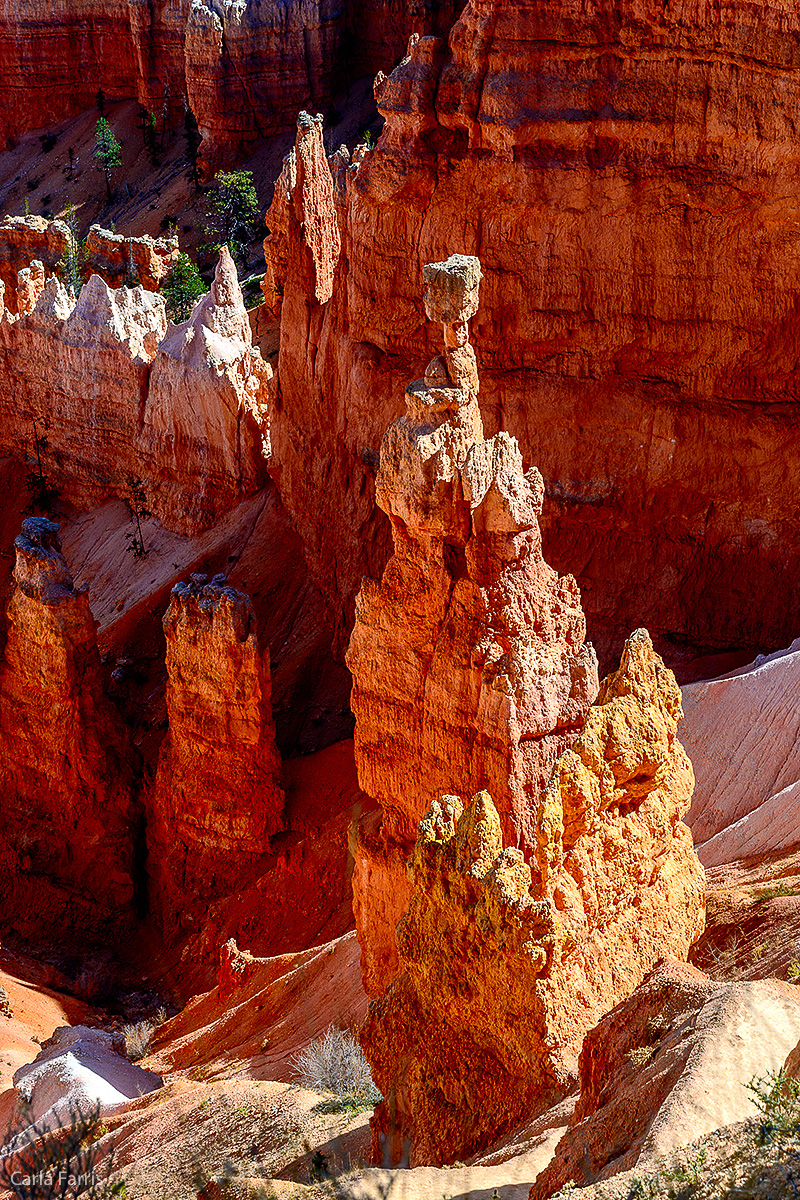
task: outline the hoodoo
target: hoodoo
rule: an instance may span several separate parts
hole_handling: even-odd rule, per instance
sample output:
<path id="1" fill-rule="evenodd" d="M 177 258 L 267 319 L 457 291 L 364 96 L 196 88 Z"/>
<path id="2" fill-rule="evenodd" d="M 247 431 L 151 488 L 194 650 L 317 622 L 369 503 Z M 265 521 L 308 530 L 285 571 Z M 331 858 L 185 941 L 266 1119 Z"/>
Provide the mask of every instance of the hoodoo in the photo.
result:
<path id="1" fill-rule="evenodd" d="M 420 824 L 413 859 L 414 888 L 408 910 L 397 927 L 400 973 L 381 998 L 372 1001 L 361 1039 L 383 1097 L 373 1120 L 373 1153 L 380 1162 L 387 1147 L 394 1162 L 410 1142 L 411 1165 L 449 1162 L 473 1154 L 549 1107 L 574 1084 L 583 1036 L 665 956 L 683 959 L 705 925 L 705 878 L 682 818 L 691 805 L 693 769 L 675 735 L 681 714 L 680 691 L 642 629 L 627 640 L 619 670 L 604 681 L 579 738 L 559 757 L 541 803 L 535 810 L 528 863 L 519 849 L 505 846 L 500 815 L 486 792 L 479 793 L 464 809 L 458 796 L 435 801 Z"/>
<path id="2" fill-rule="evenodd" d="M 281 827 L 284 801 L 272 714 L 269 654 L 258 646 L 253 608 L 249 597 L 228 585 L 224 576 L 195 576 L 175 587 L 164 622 L 167 645 L 167 702 L 169 729 L 161 749 L 155 782 L 149 803 L 150 819 L 148 830 L 149 870 L 155 884 L 155 909 L 166 929 L 172 933 L 182 914 L 193 921 L 212 899 L 237 891 L 246 871 L 269 849 L 269 838 Z"/>
<path id="3" fill-rule="evenodd" d="M 467 323 L 477 310 L 481 267 L 475 257 L 457 255 L 424 268 L 426 315 L 444 326 L 444 350 L 406 390 L 406 413 L 391 426 L 382 443 L 376 487 L 378 503 L 391 518 L 395 552 L 380 581 L 365 580 L 357 601 L 356 620 L 347 657 L 354 682 L 351 702 L 356 718 L 355 748 L 360 785 L 381 807 L 364 825 L 356 856 L 354 891 L 366 990 L 377 995 L 397 971 L 394 926 L 409 898 L 405 867 L 422 814 L 445 793 L 471 795 L 485 786 L 492 794 L 506 842 L 529 851 L 533 846 L 536 805 L 555 760 L 577 734 L 597 690 L 596 658 L 585 638 L 586 627 L 574 578 L 560 576 L 543 560 L 538 520 L 543 498 L 542 476 L 534 469 L 525 473 L 516 441 L 503 432 L 485 441 L 477 399 L 478 375 Z"/>
<path id="4" fill-rule="evenodd" d="M 16 933 L 64 943 L 106 941 L 134 918 L 135 829 L 131 792 L 132 748 L 116 711 L 104 695 L 96 626 L 85 589 L 76 588 L 61 551 L 58 524 L 43 518 L 27 518 L 15 543 L 14 591 L 8 606 L 8 634 L 0 675 L 0 783 L 3 799 L 0 808 L 0 864 L 5 882 L 0 892 L 0 928 L 12 923 Z"/>

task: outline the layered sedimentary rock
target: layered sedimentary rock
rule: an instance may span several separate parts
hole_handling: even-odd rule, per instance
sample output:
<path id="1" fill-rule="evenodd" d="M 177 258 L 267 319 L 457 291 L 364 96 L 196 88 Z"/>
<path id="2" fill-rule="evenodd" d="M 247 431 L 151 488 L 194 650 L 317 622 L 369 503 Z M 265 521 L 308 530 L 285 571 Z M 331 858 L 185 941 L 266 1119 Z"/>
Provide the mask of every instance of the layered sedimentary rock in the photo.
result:
<path id="1" fill-rule="evenodd" d="M 257 490 L 265 481 L 265 463 L 270 454 L 268 404 L 272 372 L 253 345 L 251 330 L 235 267 L 227 248 L 223 246 L 210 293 L 196 304 L 187 323 L 169 329 L 153 360 L 139 448 L 145 460 L 151 463 L 153 510 L 170 516 L 163 522 L 186 532 L 207 527 L 247 493 Z M 176 497 L 174 479 L 186 481 Z"/>
<path id="2" fill-rule="evenodd" d="M 0 782 L 4 799 L 0 811 L 0 859 L 4 881 L 0 902 L 0 921 L 19 935 L 77 942 L 112 939 L 134 915 L 136 820 L 132 800 L 132 751 L 116 711 L 103 694 L 96 628 L 85 591 L 75 588 L 59 546 L 58 525 L 43 518 L 27 518 L 16 542 L 15 586 L 8 608 L 8 633 L 0 674 Z"/>
<path id="3" fill-rule="evenodd" d="M 23 217 L 6 216 L 0 225 L 0 279 L 5 287 L 5 308 L 15 314 L 18 310 L 16 299 L 19 273 L 31 267 L 34 261 L 42 263 L 46 277 L 55 273 L 59 262 L 63 261 L 70 234 L 67 225 L 61 221 L 52 221 L 39 216 L 31 215 Z"/>
<path id="4" fill-rule="evenodd" d="M 5 217 L 0 227 L 0 280 L 5 286 L 5 308 L 12 313 L 31 312 L 39 295 L 30 303 L 25 272 L 32 270 L 37 261 L 43 269 L 43 280 L 59 272 L 72 241 L 72 234 L 64 221 L 31 215 L 23 217 Z M 140 283 L 147 291 L 158 291 L 167 276 L 178 251 L 176 239 L 126 236 L 92 225 L 87 236 L 82 268 L 85 280 L 97 274 L 113 287 L 119 287 L 126 283 Z M 19 296 L 21 282 L 24 292 Z"/>
<path id="5" fill-rule="evenodd" d="M 98 225 L 91 225 L 85 243 L 86 258 L 85 275 L 98 274 L 112 286 L 137 283 L 149 291 L 157 291 L 167 278 L 178 253 L 177 237 L 168 238 L 136 237 L 117 234 Z"/>
<path id="6" fill-rule="evenodd" d="M 188 322 L 168 329 L 163 298 L 140 287 L 113 289 L 93 275 L 74 301 L 56 277 L 48 278 L 31 313 L 0 320 L 0 376 L 4 383 L 0 409 L 0 450 L 15 457 L 33 458 L 34 427 L 47 430 L 47 445 L 41 457 L 47 483 L 79 507 L 88 507 L 114 495 L 130 499 L 131 478 L 143 479 L 147 506 L 170 530 L 191 534 L 208 527 L 235 503 L 264 484 L 269 443 L 268 409 L 272 371 L 255 350 L 236 272 L 227 250 L 223 250 L 210 293 L 196 305 Z"/>
<path id="7" fill-rule="evenodd" d="M 284 801 L 272 714 L 269 654 L 258 646 L 253 608 L 249 597 L 228 585 L 223 575 L 208 582 L 206 576 L 194 575 L 189 583 L 176 585 L 163 623 L 167 646 L 167 704 L 169 728 L 160 752 L 155 782 L 147 804 L 150 818 L 148 830 L 149 872 L 155 888 L 155 906 L 162 924 L 171 932 L 182 920 L 186 926 L 206 911 L 209 901 L 240 889 L 244 871 L 268 851 L 270 837 L 281 827 Z"/>
<path id="8" fill-rule="evenodd" d="M 392 522 L 395 552 L 380 580 L 363 581 L 347 661 L 353 677 L 352 707 L 356 718 L 355 750 L 360 786 L 382 807 L 382 829 L 364 828 L 354 874 L 354 895 L 368 992 L 380 991 L 396 969 L 393 929 L 409 895 L 404 868 L 419 820 L 431 803 L 455 788 L 464 795 L 488 787 L 498 809 L 506 841 L 532 851 L 536 805 L 556 758 L 576 735 L 597 690 L 596 658 L 585 640 L 585 623 L 574 578 L 560 576 L 543 560 L 538 520 L 543 498 L 542 478 L 534 468 L 525 475 L 517 443 L 504 432 L 484 441 L 477 399 L 478 377 L 467 323 L 478 307 L 479 260 L 457 255 L 424 268 L 426 314 L 444 326 L 444 351 L 406 391 L 407 414 L 391 426 L 382 442 L 376 487 L 378 502 Z"/>
<path id="9" fill-rule="evenodd" d="M 98 88 L 110 99 L 135 97 L 147 109 L 177 124 L 189 104 L 203 137 L 199 163 L 204 171 L 248 156 L 258 140 L 292 127 L 299 109 L 309 105 L 326 107 L 334 90 L 347 90 L 356 78 L 393 67 L 412 31 L 446 33 L 464 1 L 372 0 L 251 0 L 241 5 L 225 0 L 191 0 L 98 4 L 96 0 L 69 0 L 57 10 L 44 11 L 38 0 L 23 0 L 0 15 L 0 134 L 9 146 L 15 136 L 94 107 Z"/>
<path id="10" fill-rule="evenodd" d="M 94 107 L 99 88 L 108 99 L 136 98 L 148 109 L 161 114 L 165 103 L 176 118 L 181 111 L 185 86 L 183 45 L 189 0 L 172 5 L 159 0 L 151 5 L 120 3 L 100 4 L 95 0 L 71 0 L 57 9 L 44 10 L 38 0 L 26 0 L 4 10 L 0 22 L 0 93 L 2 112 L 0 134 L 11 149 L 16 136 L 29 130 L 41 128 Z"/>
<path id="11" fill-rule="evenodd" d="M 308 302 L 308 322 L 284 321 L 281 352 L 282 407 L 274 437 L 283 465 L 280 490 L 306 541 L 312 566 L 347 629 L 361 576 L 380 572 L 390 551 L 386 526 L 377 538 L 368 458 L 397 409 L 397 383 L 431 347 L 418 315 L 419 262 L 439 259 L 452 249 L 480 254 L 485 280 L 477 321 L 482 375 L 481 405 L 488 432 L 505 427 L 542 472 L 551 503 L 543 523 L 546 554 L 581 582 L 591 632 L 609 662 L 630 627 L 645 623 L 661 649 L 675 656 L 731 646 L 785 644 L 794 636 L 800 574 L 795 339 L 800 240 L 786 232 L 797 226 L 795 113 L 799 103 L 800 35 L 791 6 L 759 0 L 745 9 L 575 2 L 468 0 L 447 41 L 424 36 L 378 90 L 385 132 L 349 179 L 343 222 L 343 252 L 330 302 L 315 306 L 305 276 L 289 261 L 284 287 L 286 312 Z M 349 513 L 346 533 L 331 537 L 341 511 Z M 309 409 L 315 414 L 316 443 L 307 434 Z"/>
<path id="12" fill-rule="evenodd" d="M 466 1158 L 551 1105 L 569 1089 L 584 1036 L 603 1014 L 629 994 L 664 955 L 683 958 L 704 927 L 704 875 L 682 820 L 691 800 L 693 771 L 675 733 L 681 715 L 680 690 L 641 629 L 628 638 L 619 670 L 604 681 L 579 738 L 558 758 L 541 805 L 535 810 L 527 863 L 521 850 L 505 845 L 500 815 L 485 791 L 465 807 L 454 795 L 435 801 L 420 824 L 414 855 L 414 892 L 396 933 L 401 972 L 379 999 L 373 1001 L 360 1039 L 384 1098 L 373 1119 L 373 1151 L 379 1162 L 385 1144 L 395 1162 L 409 1141 L 412 1165 Z"/>

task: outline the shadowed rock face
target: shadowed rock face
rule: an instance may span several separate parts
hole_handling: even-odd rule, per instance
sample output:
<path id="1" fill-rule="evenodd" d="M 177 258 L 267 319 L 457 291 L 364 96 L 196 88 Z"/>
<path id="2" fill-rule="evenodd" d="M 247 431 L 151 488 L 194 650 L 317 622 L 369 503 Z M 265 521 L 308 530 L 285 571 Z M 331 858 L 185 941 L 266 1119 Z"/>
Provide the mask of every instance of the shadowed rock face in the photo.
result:
<path id="1" fill-rule="evenodd" d="M 341 213 L 344 249 L 329 303 L 316 306 L 304 275 L 289 261 L 284 289 L 279 429 L 282 496 L 304 538 L 313 570 L 340 616 L 345 639 L 362 575 L 379 576 L 391 552 L 388 525 L 374 511 L 370 457 L 399 408 L 400 386 L 434 348 L 419 315 L 420 264 L 457 251 L 480 256 L 484 280 L 475 325 L 481 372 L 481 409 L 487 433 L 506 428 L 541 471 L 550 500 L 542 519 L 546 558 L 580 582 L 590 637 L 610 667 L 630 629 L 644 623 L 668 661 L 733 647 L 786 645 L 794 635 L 800 575 L 796 353 L 800 243 L 784 231 L 796 228 L 800 35 L 790 2 L 670 7 L 652 3 L 468 0 L 447 41 L 423 36 L 377 90 L 386 125 L 378 146 L 349 171 Z M 332 535 L 342 511 L 350 514 L 346 530 Z M 309 410 L 322 436 L 308 436 Z"/>
<path id="2" fill-rule="evenodd" d="M 208 582 L 206 576 L 194 575 L 189 583 L 176 585 L 163 623 L 167 642 L 167 701 L 169 729 L 161 750 L 155 782 L 148 803 L 150 822 L 148 830 L 149 870 L 156 891 L 155 907 L 166 930 L 171 934 L 182 917 L 191 921 L 203 913 L 210 900 L 235 891 L 244 871 L 269 850 L 269 839 L 282 825 L 284 799 L 280 784 L 280 763 L 272 718 L 269 655 L 258 647 L 251 599 L 228 585 L 223 575 Z"/>
<path id="3" fill-rule="evenodd" d="M 394 67 L 411 32 L 447 32 L 464 0 L 418 3 L 405 0 L 254 0 L 239 5 L 227 0 L 179 0 L 175 3 L 158 0 L 151 4 L 70 0 L 56 9 L 44 7 L 38 0 L 21 0 L 0 16 L 0 134 L 8 144 L 15 135 L 42 127 L 94 107 L 99 87 L 108 99 L 133 98 L 160 116 L 165 108 L 173 125 L 182 121 L 187 101 L 203 137 L 200 166 L 209 177 L 218 165 L 241 162 L 261 139 L 291 128 L 301 107 L 327 107 L 333 91 L 351 85 L 356 78 Z"/>
<path id="4" fill-rule="evenodd" d="M 57 524 L 42 518 L 27 518 L 16 542 L 15 588 L 8 607 L 8 635 L 0 675 L 0 783 L 4 800 L 0 809 L 0 858 L 5 882 L 0 899 L 0 925 L 12 926 L 19 936 L 66 936 L 78 944 L 112 939 L 133 919 L 135 822 L 131 796 L 131 748 L 115 709 L 103 694 L 96 628 L 85 591 L 76 590 L 61 551 Z"/>
<path id="5" fill-rule="evenodd" d="M 96 274 L 84 285 L 76 302 L 56 277 L 27 279 L 25 314 L 0 319 L 0 379 L 6 380 L 0 400 L 0 450 L 15 456 L 31 446 L 34 420 L 48 431 L 43 468 L 49 485 L 79 507 L 90 507 L 114 494 L 129 499 L 131 478 L 144 479 L 147 507 L 170 530 L 190 535 L 205 530 L 243 498 L 263 486 L 270 447 L 268 414 L 273 373 L 254 347 L 236 271 L 226 248 L 222 250 L 210 293 L 197 303 L 187 323 L 168 329 L 163 298 L 140 287 L 112 289 Z"/>
<path id="6" fill-rule="evenodd" d="M 391 519 L 395 550 L 381 581 L 365 579 L 357 602 L 356 621 L 346 659 L 354 680 L 351 702 L 356 718 L 356 759 L 361 787 L 383 808 L 382 830 L 377 840 L 361 837 L 353 886 L 367 991 L 380 992 L 396 970 L 393 928 L 410 894 L 404 868 L 420 818 L 433 801 L 455 788 L 468 795 L 484 786 L 491 791 L 507 842 L 532 852 L 536 807 L 555 760 L 576 735 L 597 689 L 596 659 L 585 641 L 585 624 L 574 579 L 559 576 L 543 560 L 538 520 L 544 492 L 536 469 L 525 474 L 516 441 L 503 432 L 485 441 L 477 399 L 478 377 L 467 322 L 477 308 L 481 266 L 476 258 L 457 256 L 425 267 L 427 313 L 444 326 L 444 350 L 406 390 L 407 413 L 389 428 L 382 443 L 376 487 L 378 502 Z"/>
<path id="7" fill-rule="evenodd" d="M 371 1005 L 361 1041 L 383 1097 L 373 1120 L 373 1153 L 379 1162 L 386 1147 L 395 1162 L 410 1142 L 411 1164 L 442 1163 L 472 1155 L 556 1102 L 574 1082 L 578 1055 L 586 1033 L 666 955 L 683 958 L 704 927 L 705 878 L 682 820 L 691 800 L 693 772 L 675 734 L 681 714 L 679 689 L 642 629 L 629 637 L 619 671 L 605 679 L 578 739 L 558 758 L 541 805 L 534 811 L 528 863 L 519 849 L 505 845 L 500 814 L 486 791 L 476 795 L 464 810 L 458 796 L 435 801 L 419 825 L 413 861 L 413 890 L 408 910 L 396 929 L 400 974 Z"/>

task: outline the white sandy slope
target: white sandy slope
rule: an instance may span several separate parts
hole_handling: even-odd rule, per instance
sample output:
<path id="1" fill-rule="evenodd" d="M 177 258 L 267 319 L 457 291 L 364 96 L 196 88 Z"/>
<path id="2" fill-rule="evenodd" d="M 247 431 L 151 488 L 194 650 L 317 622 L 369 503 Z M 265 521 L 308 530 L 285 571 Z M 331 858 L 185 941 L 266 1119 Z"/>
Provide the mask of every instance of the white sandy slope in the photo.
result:
<path id="1" fill-rule="evenodd" d="M 682 690 L 685 716 L 678 733 L 694 766 L 696 781 L 693 803 L 686 820 L 693 834 L 699 857 L 706 867 L 790 849 L 800 842 L 800 638 L 787 648 L 722 677 L 685 686 Z"/>
<path id="2" fill-rule="evenodd" d="M 99 1105 L 104 1112 L 162 1086 L 160 1076 L 136 1066 L 114 1049 L 112 1034 L 85 1026 L 59 1027 L 33 1062 L 18 1069 L 13 1078 L 18 1096 L 30 1105 L 29 1114 L 32 1120 L 55 1127 L 69 1119 L 70 1104 L 86 1114 Z"/>

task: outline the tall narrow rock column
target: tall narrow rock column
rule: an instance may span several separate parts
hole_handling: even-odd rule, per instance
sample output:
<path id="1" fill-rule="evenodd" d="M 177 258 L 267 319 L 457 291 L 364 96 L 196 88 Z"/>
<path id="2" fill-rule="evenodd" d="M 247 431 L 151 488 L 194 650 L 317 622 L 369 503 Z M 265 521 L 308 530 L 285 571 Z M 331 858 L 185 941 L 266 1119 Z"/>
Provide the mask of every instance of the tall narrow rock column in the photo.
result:
<path id="1" fill-rule="evenodd" d="M 176 585 L 163 623 L 167 642 L 167 701 L 169 728 L 161 752 L 149 806 L 151 815 L 148 831 L 149 870 L 154 883 L 154 906 L 167 934 L 174 932 L 181 920 L 190 926 L 211 900 L 241 889 L 246 871 L 268 850 L 270 837 L 282 826 L 284 796 L 280 786 L 280 762 L 272 717 L 269 655 L 258 647 L 253 607 L 249 597 L 229 586 L 224 576 L 192 576 L 190 582 Z"/>
<path id="2" fill-rule="evenodd" d="M 53 942 L 85 943 L 97 939 L 106 943 L 134 917 L 135 825 L 131 794 L 131 751 L 121 719 L 104 694 L 95 625 L 85 590 L 76 589 L 61 550 L 58 524 L 42 518 L 27 518 L 16 541 L 15 587 L 8 608 L 8 635 L 0 675 L 0 863 L 4 883 L 0 891 L 0 929 L 12 925 L 17 935 L 39 937 L 46 927 Z"/>
<path id="3" fill-rule="evenodd" d="M 444 325 L 444 350 L 406 390 L 406 413 L 389 428 L 382 442 L 376 489 L 378 503 L 391 519 L 395 551 L 380 581 L 365 579 L 357 601 L 356 619 L 347 658 L 354 679 L 355 749 L 360 785 L 378 806 L 360 830 L 354 875 L 354 899 L 366 990 L 378 995 L 398 970 L 394 928 L 411 894 L 405 870 L 421 817 L 434 801 L 453 791 L 470 796 L 485 786 L 493 794 L 506 842 L 531 852 L 536 807 L 555 760 L 577 734 L 597 689 L 596 659 L 585 639 L 585 623 L 574 578 L 561 578 L 543 561 L 538 521 L 544 490 L 538 470 L 525 471 L 516 441 L 504 432 L 484 441 L 477 399 L 479 381 L 467 323 L 477 310 L 481 266 L 476 258 L 456 255 L 424 268 L 426 313 Z"/>

